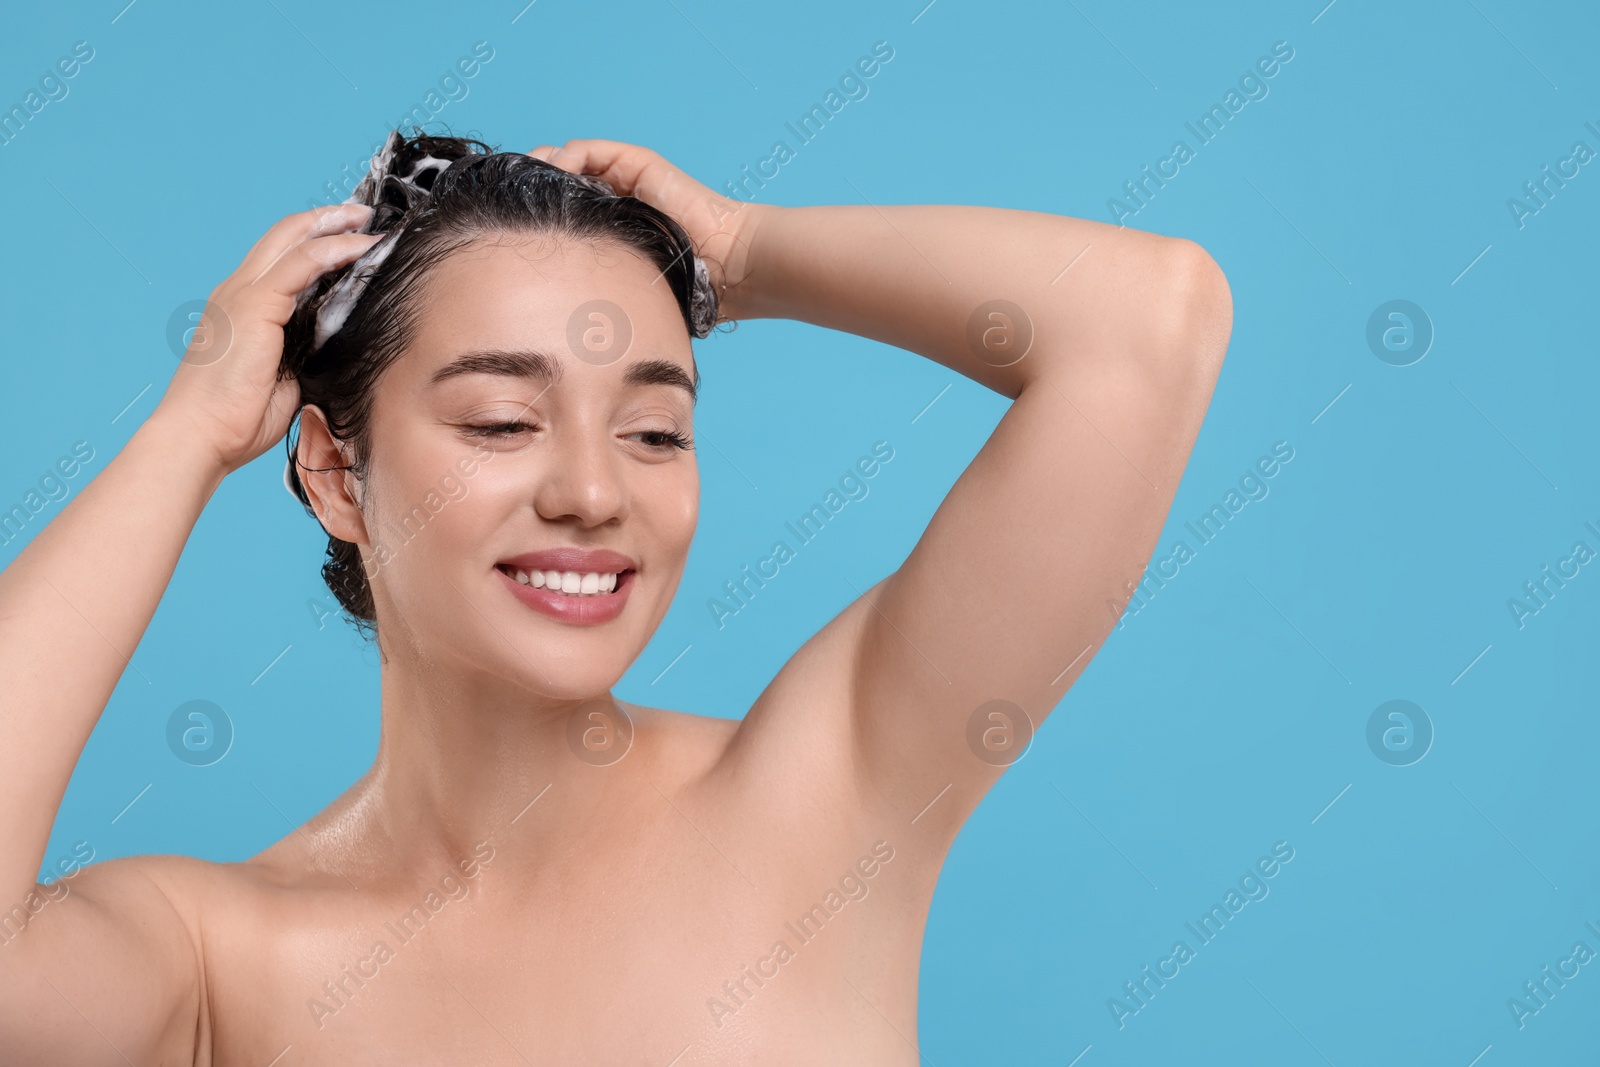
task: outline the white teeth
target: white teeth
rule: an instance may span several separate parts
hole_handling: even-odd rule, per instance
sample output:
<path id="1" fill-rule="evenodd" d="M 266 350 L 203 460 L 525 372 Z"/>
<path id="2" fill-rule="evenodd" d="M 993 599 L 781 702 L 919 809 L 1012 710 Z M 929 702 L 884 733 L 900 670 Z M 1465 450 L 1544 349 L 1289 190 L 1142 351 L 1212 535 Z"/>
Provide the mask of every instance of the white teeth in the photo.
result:
<path id="1" fill-rule="evenodd" d="M 619 581 L 619 573 L 586 572 L 530 571 L 507 569 L 519 583 L 536 588 L 548 588 L 566 595 L 579 596 L 605 595 L 615 591 Z"/>

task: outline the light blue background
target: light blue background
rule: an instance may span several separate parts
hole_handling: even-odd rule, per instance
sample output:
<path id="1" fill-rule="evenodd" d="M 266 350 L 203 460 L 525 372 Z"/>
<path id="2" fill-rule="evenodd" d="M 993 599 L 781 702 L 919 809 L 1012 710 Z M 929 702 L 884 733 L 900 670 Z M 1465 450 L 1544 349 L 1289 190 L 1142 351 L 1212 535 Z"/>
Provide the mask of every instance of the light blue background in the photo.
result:
<path id="1" fill-rule="evenodd" d="M 1505 202 L 1600 123 L 1600 17 L 1591 5 L 1474 0 L 1420 3 L 992 4 L 961 0 L 756 6 L 715 0 L 572 3 L 445 4 L 116 1 L 17 8 L 0 38 L 0 102 L 14 103 L 80 38 L 96 55 L 0 154 L 7 237 L 0 504 L 8 508 L 78 439 L 92 443 L 98 472 L 155 404 L 175 362 L 164 337 L 171 310 L 210 291 L 272 220 L 315 201 L 479 39 L 496 54 L 438 120 L 512 150 L 589 135 L 648 144 L 715 186 L 755 161 L 879 39 L 895 57 L 761 195 L 772 203 L 978 203 L 1107 219 L 1107 203 L 1279 42 L 1295 57 L 1130 223 L 1201 242 L 1228 272 L 1236 310 L 1232 346 L 1160 546 L 1164 550 L 1280 439 L 1295 458 L 1142 612 L 1132 614 L 959 836 L 931 910 L 922 969 L 920 1041 L 927 1062 L 1112 1065 L 1186 1063 L 1530 1065 L 1592 1063 L 1600 1033 L 1600 963 L 1588 966 L 1519 1031 L 1505 1002 L 1600 922 L 1596 700 L 1600 567 L 1588 566 L 1520 630 L 1505 602 L 1600 522 L 1594 321 L 1600 166 L 1589 165 L 1519 230 Z M 677 603 L 618 693 L 626 700 L 728 716 L 740 714 L 803 639 L 902 559 L 1005 409 L 1002 397 L 914 355 L 795 323 L 755 322 L 700 342 L 703 517 Z M 197 526 L 165 600 L 80 762 L 49 845 L 51 860 L 87 839 L 100 859 L 150 851 L 242 860 L 311 816 L 367 768 L 376 745 L 376 657 L 339 621 L 319 625 L 321 532 L 284 493 L 279 448 L 227 480 Z M 704 603 L 880 438 L 897 454 L 830 529 L 720 633 Z M 1279 839 L 1296 850 L 1271 887 L 1119 1031 L 1106 1004 Z M 238 731 L 230 753 L 209 769 L 175 760 L 162 734 L 172 708 L 199 697 L 224 706 Z M 1364 740 L 1368 715 L 1394 697 L 1421 704 L 1437 731 L 1427 757 L 1407 768 L 1381 763 Z M 1367 316 L 1391 298 L 1417 302 L 1437 332 L 1421 362 L 1394 368 L 1367 349 Z M 117 558 L 82 561 L 117 581 Z"/>

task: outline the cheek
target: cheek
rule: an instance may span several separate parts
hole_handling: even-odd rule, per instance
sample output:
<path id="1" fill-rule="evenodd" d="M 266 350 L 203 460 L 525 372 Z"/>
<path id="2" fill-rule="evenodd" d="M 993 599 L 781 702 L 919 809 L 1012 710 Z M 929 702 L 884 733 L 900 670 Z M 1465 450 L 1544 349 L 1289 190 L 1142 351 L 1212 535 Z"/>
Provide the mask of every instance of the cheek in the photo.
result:
<path id="1" fill-rule="evenodd" d="M 440 581 L 429 573 L 442 570 L 449 559 L 467 556 L 466 548 L 480 536 L 485 524 L 475 518 L 483 508 L 481 477 L 461 479 L 455 454 L 403 447 L 390 449 L 369 471 L 367 522 L 383 581 L 392 591 Z"/>
<path id="2" fill-rule="evenodd" d="M 699 498 L 699 482 L 697 468 L 692 464 L 684 464 L 684 474 L 668 483 L 649 490 L 658 497 L 663 539 L 681 554 L 686 555 L 698 522 Z"/>

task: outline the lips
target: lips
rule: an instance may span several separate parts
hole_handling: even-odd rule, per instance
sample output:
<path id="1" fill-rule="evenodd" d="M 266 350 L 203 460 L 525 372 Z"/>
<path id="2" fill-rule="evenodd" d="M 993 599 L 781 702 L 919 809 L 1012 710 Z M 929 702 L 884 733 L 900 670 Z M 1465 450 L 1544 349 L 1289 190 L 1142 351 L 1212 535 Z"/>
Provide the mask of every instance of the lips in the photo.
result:
<path id="1" fill-rule="evenodd" d="M 503 585 L 523 604 L 561 622 L 583 626 L 608 622 L 620 615 L 636 581 L 637 567 L 630 557 L 611 550 L 564 547 L 526 553 L 500 561 L 495 568 Z M 567 576 L 602 575 L 601 588 L 582 595 L 573 595 L 548 586 L 541 587 L 517 580 L 517 572 Z M 615 588 L 604 588 L 609 585 L 604 576 L 616 574 Z"/>
<path id="2" fill-rule="evenodd" d="M 615 551 L 603 549 L 584 549 L 573 547 L 561 547 L 522 554 L 501 560 L 497 565 L 514 570 L 589 573 L 619 573 L 637 569 L 637 563 L 630 557 Z"/>

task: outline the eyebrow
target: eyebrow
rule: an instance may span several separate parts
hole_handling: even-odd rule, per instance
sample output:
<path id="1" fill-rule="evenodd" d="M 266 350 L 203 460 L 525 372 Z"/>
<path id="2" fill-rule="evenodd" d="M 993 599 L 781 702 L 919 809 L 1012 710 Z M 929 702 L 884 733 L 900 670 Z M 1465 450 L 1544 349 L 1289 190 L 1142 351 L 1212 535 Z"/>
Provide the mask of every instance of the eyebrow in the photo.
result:
<path id="1" fill-rule="evenodd" d="M 471 351 L 460 355 L 430 375 L 429 384 L 436 384 L 457 376 L 469 374 L 485 374 L 541 380 L 556 385 L 562 377 L 561 362 L 546 353 L 536 350 L 498 350 Z M 677 363 L 662 358 L 631 362 L 624 373 L 623 382 L 627 386 L 663 384 L 680 388 L 688 394 L 692 404 L 697 402 L 701 377 L 696 363 L 692 381 Z"/>

